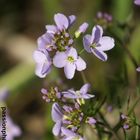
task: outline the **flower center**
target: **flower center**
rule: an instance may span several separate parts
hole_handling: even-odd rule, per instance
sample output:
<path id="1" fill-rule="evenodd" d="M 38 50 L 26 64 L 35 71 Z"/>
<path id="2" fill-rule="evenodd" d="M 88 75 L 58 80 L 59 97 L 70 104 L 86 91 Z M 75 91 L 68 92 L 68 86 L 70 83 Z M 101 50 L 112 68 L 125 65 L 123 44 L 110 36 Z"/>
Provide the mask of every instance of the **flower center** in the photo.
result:
<path id="1" fill-rule="evenodd" d="M 69 56 L 68 55 L 67 60 L 72 63 L 74 62 L 74 60 L 73 56 Z"/>
<path id="2" fill-rule="evenodd" d="M 93 48 L 96 48 L 96 43 L 94 43 L 89 47 Z"/>
<path id="3" fill-rule="evenodd" d="M 73 41 L 70 36 L 68 32 L 67 31 L 63 31 L 61 32 L 60 32 L 56 34 L 55 35 L 54 42 L 55 40 L 55 45 L 56 45 L 58 50 L 61 51 L 61 52 L 66 50 L 66 47 L 71 47 L 73 43 Z"/>

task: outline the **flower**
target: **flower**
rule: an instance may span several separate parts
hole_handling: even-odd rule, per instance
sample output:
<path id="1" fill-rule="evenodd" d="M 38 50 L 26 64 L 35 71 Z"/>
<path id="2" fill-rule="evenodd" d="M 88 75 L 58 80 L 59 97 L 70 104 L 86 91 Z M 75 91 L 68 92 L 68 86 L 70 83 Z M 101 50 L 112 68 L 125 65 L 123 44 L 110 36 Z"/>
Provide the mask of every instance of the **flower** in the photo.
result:
<path id="1" fill-rule="evenodd" d="M 103 30 L 101 26 L 98 25 L 94 27 L 92 31 L 92 35 L 88 35 L 90 34 L 84 36 L 83 41 L 84 48 L 88 53 L 92 53 L 97 57 L 103 61 L 106 61 L 107 60 L 107 56 L 105 52 L 104 54 L 104 51 L 107 51 L 113 48 L 114 46 L 114 39 L 108 36 L 103 36 Z"/>
<path id="2" fill-rule="evenodd" d="M 48 90 L 43 88 L 41 90 L 42 95 L 43 94 L 42 98 L 47 102 L 52 102 L 50 101 L 54 102 L 58 99 L 62 98 L 61 97 L 61 93 L 59 92 L 57 87 L 53 88 L 52 86 L 48 92 Z"/>
<path id="3" fill-rule="evenodd" d="M 14 140 L 14 137 L 20 136 L 21 134 L 21 130 L 17 125 L 13 123 L 12 119 L 8 116 L 6 118 L 6 129 L 7 133 L 6 140 Z M 0 133 L 0 137 L 2 137 L 2 133 L 4 132 Z M 0 126 L 2 126 L 1 122 L 0 121 Z"/>
<path id="4" fill-rule="evenodd" d="M 78 134 L 70 130 L 63 127 L 61 129 L 62 133 L 64 136 L 63 140 L 85 140 L 82 138 L 83 137 Z"/>
<path id="5" fill-rule="evenodd" d="M 75 33 L 75 37 L 77 38 L 83 33 L 87 30 L 88 26 L 88 23 L 84 22 L 86 23 L 83 23 Z"/>
<path id="6" fill-rule="evenodd" d="M 136 71 L 140 72 L 140 68 L 139 66 L 136 70 Z"/>
<path id="7" fill-rule="evenodd" d="M 0 90 L 0 100 L 1 102 L 6 100 L 9 95 L 9 93 L 8 89 L 4 88 Z"/>
<path id="8" fill-rule="evenodd" d="M 72 15 L 68 17 L 67 17 L 64 15 L 60 13 L 58 13 L 54 15 L 54 20 L 56 24 L 56 26 L 54 25 L 46 25 L 47 32 L 50 33 L 54 34 L 61 31 L 62 33 L 63 30 L 67 30 L 74 22 L 76 19 L 77 18 L 73 15 Z"/>
<path id="9" fill-rule="evenodd" d="M 84 84 L 81 88 L 80 90 L 76 91 L 75 91 L 71 89 L 67 91 L 63 92 L 61 93 L 63 93 L 65 98 L 76 99 L 79 104 L 84 104 L 84 102 L 85 104 L 84 99 L 89 99 L 94 97 L 94 95 L 88 94 L 88 91 L 90 86 L 87 82 L 87 84 Z"/>
<path id="10" fill-rule="evenodd" d="M 56 123 L 53 128 L 53 134 L 56 136 L 60 135 L 61 131 L 62 123 L 63 113 L 61 107 L 60 108 L 59 104 L 55 103 L 52 105 L 52 110 L 51 115 L 54 122 Z"/>
<path id="11" fill-rule="evenodd" d="M 47 33 L 48 33 L 52 35 L 53 35 L 53 41 L 52 45 L 53 44 L 55 49 L 61 52 L 65 51 L 70 47 L 72 46 L 73 42 L 73 40 L 70 35 L 68 31 L 69 27 L 71 27 L 71 26 L 74 22 L 76 18 L 74 15 L 72 15 L 68 17 L 67 17 L 64 15 L 60 13 L 54 15 L 54 20 L 56 24 L 57 25 L 46 25 Z"/>
<path id="12" fill-rule="evenodd" d="M 140 0 L 135 0 L 134 2 L 136 5 L 140 5 Z"/>
<path id="13" fill-rule="evenodd" d="M 63 68 L 64 66 L 64 72 L 66 76 L 67 79 L 72 79 L 74 77 L 75 71 L 75 70 L 80 71 L 84 70 L 86 68 L 86 64 L 84 60 L 79 56 L 78 55 L 76 49 L 72 48 L 71 47 L 68 51 L 64 52 L 57 52 L 53 59 L 53 63 L 55 67 L 56 66 L 58 68 Z"/>
<path id="14" fill-rule="evenodd" d="M 96 119 L 95 119 L 92 117 L 88 117 L 86 121 L 88 124 L 93 125 L 97 123 Z"/>
<path id="15" fill-rule="evenodd" d="M 47 50 L 44 49 L 40 50 L 39 49 L 35 51 L 34 50 L 33 57 L 36 63 L 36 69 L 35 74 L 41 78 L 44 78 L 51 70 L 51 65 L 52 63 L 49 55 L 47 51 Z"/>

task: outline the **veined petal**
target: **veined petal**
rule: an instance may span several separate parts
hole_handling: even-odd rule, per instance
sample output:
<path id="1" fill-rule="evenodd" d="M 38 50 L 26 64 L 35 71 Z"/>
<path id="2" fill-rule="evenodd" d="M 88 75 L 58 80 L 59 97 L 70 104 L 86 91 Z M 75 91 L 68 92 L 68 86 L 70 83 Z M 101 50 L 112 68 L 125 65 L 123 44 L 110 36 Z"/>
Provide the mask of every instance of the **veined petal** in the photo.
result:
<path id="1" fill-rule="evenodd" d="M 60 31 L 61 30 L 62 32 L 63 29 L 67 29 L 69 25 L 69 23 L 67 17 L 65 15 L 58 13 L 59 14 L 55 14 L 54 19 L 56 24 Z"/>
<path id="2" fill-rule="evenodd" d="M 105 53 L 102 51 L 95 49 L 91 49 L 93 54 L 98 58 L 103 61 L 106 61 L 107 60 L 107 56 L 106 53 Z"/>
<path id="3" fill-rule="evenodd" d="M 58 28 L 54 25 L 46 25 L 47 32 L 50 33 L 54 34 L 58 32 Z"/>
<path id="4" fill-rule="evenodd" d="M 79 71 L 85 70 L 86 68 L 86 64 L 84 60 L 79 56 L 76 62 L 76 69 Z"/>
<path id="5" fill-rule="evenodd" d="M 46 55 L 42 52 L 38 50 L 36 50 L 35 52 L 34 50 L 33 57 L 37 64 L 38 63 L 44 63 L 46 60 Z M 48 53 L 47 52 L 47 54 L 48 54 Z"/>
<path id="6" fill-rule="evenodd" d="M 88 99 L 95 97 L 95 95 L 88 94 L 85 94 L 81 96 L 83 97 L 81 98 Z"/>
<path id="7" fill-rule="evenodd" d="M 77 56 L 77 52 L 75 48 L 70 48 L 67 53 L 68 56 L 72 56 L 74 59 L 75 60 L 76 60 L 78 55 Z"/>
<path id="8" fill-rule="evenodd" d="M 77 98 L 76 93 L 75 93 L 68 91 L 67 92 L 63 92 L 63 94 L 65 98 L 76 99 Z"/>
<path id="9" fill-rule="evenodd" d="M 88 23 L 84 22 L 86 23 L 84 23 L 81 25 L 80 26 L 78 30 L 78 32 L 83 33 L 87 30 L 88 26 Z"/>
<path id="10" fill-rule="evenodd" d="M 58 104 L 56 103 L 54 103 L 52 107 L 52 110 L 51 115 L 54 122 L 56 122 L 62 119 L 63 113 L 62 115 L 62 110 Z"/>
<path id="11" fill-rule="evenodd" d="M 65 66 L 66 64 L 67 54 L 66 56 L 65 52 L 57 52 L 53 59 L 53 62 L 54 66 L 59 67 L 57 68 L 61 68 Z"/>
<path id="12" fill-rule="evenodd" d="M 69 21 L 69 25 L 71 26 L 75 21 L 76 20 L 76 16 L 74 15 L 72 15 L 68 17 Z"/>
<path id="13" fill-rule="evenodd" d="M 90 49 L 91 43 L 91 35 L 87 35 L 83 37 L 83 41 L 84 49 L 89 53 L 91 53 L 91 47 Z"/>
<path id="14" fill-rule="evenodd" d="M 86 94 L 88 91 L 90 87 L 90 84 L 88 83 L 86 84 L 85 84 L 81 87 L 80 92 L 82 94 Z"/>
<path id="15" fill-rule="evenodd" d="M 97 25 L 94 27 L 93 27 L 92 31 L 91 44 L 94 42 L 94 43 L 98 43 L 98 42 L 102 36 L 103 34 L 103 30 L 101 26 Z"/>
<path id="16" fill-rule="evenodd" d="M 36 68 L 35 73 L 38 77 L 43 78 L 48 74 L 46 73 L 42 73 L 43 65 L 45 64 L 41 63 L 37 63 L 36 66 Z"/>
<path id="17" fill-rule="evenodd" d="M 47 75 L 51 70 L 51 63 L 50 63 L 46 61 L 43 65 L 41 73 L 44 75 L 45 73 Z"/>
<path id="18" fill-rule="evenodd" d="M 68 62 L 67 63 L 64 67 L 64 71 L 65 75 L 67 78 L 68 79 L 72 79 L 74 76 L 76 67 L 75 64 Z"/>
<path id="19" fill-rule="evenodd" d="M 114 39 L 110 37 L 106 36 L 105 36 L 101 38 L 100 38 L 99 42 L 100 46 L 96 48 L 99 48 L 97 49 L 103 51 L 107 51 L 113 48 L 115 44 L 114 43 Z"/>
<path id="20" fill-rule="evenodd" d="M 53 128 L 53 133 L 55 136 L 59 136 L 60 134 L 62 122 L 61 121 L 57 121 Z"/>

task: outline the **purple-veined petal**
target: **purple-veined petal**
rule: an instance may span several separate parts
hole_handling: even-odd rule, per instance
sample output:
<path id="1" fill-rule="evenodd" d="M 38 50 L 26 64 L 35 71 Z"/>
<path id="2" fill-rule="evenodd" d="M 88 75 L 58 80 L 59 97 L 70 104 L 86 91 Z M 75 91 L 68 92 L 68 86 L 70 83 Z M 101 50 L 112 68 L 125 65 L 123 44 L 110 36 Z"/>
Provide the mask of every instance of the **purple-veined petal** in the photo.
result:
<path id="1" fill-rule="evenodd" d="M 77 97 L 75 91 L 74 93 L 69 91 L 65 92 L 63 92 L 63 94 L 65 98 L 76 99 Z"/>
<path id="2" fill-rule="evenodd" d="M 87 30 L 88 26 L 88 23 L 84 22 L 86 23 L 84 23 L 81 25 L 80 26 L 78 30 L 78 32 L 83 33 Z"/>
<path id="3" fill-rule="evenodd" d="M 86 64 L 84 60 L 79 56 L 76 62 L 76 69 L 79 71 L 85 70 L 86 68 Z"/>
<path id="4" fill-rule="evenodd" d="M 69 23 L 67 17 L 65 15 L 58 13 L 59 14 L 55 14 L 54 19 L 56 24 L 58 28 L 58 29 L 62 31 L 63 29 L 67 29 L 69 25 Z"/>
<path id="5" fill-rule="evenodd" d="M 97 25 L 94 27 L 93 27 L 92 31 L 91 44 L 94 43 L 98 43 L 98 42 L 102 36 L 103 34 L 103 30 L 101 26 Z"/>
<path id="6" fill-rule="evenodd" d="M 87 35 L 83 37 L 83 41 L 84 49 L 89 53 L 91 53 L 91 47 L 90 49 L 91 43 L 91 35 Z"/>
<path id="7" fill-rule="evenodd" d="M 136 71 L 140 72 L 140 68 L 139 66 L 136 70 Z"/>
<path id="8" fill-rule="evenodd" d="M 68 51 L 67 55 L 70 56 L 71 56 L 75 59 L 73 60 L 76 60 L 78 55 L 77 56 L 77 52 L 75 48 L 70 48 Z"/>
<path id="9" fill-rule="evenodd" d="M 136 5 L 140 5 L 140 0 L 135 0 L 134 2 Z"/>
<path id="10" fill-rule="evenodd" d="M 41 73 L 44 75 L 45 73 L 47 75 L 51 70 L 51 63 L 50 63 L 47 61 L 45 61 L 45 63 L 43 65 Z"/>
<path id="11" fill-rule="evenodd" d="M 54 66 L 58 67 L 56 68 L 61 68 L 65 66 L 66 64 L 66 62 L 67 56 L 65 52 L 57 52 L 53 59 L 53 62 Z"/>
<path id="12" fill-rule="evenodd" d="M 100 51 L 96 49 L 91 49 L 93 54 L 98 58 L 103 61 L 106 61 L 107 59 L 107 55 L 102 51 Z"/>
<path id="13" fill-rule="evenodd" d="M 107 51 L 113 48 L 115 44 L 114 43 L 114 39 L 110 37 L 106 36 L 102 37 L 101 37 L 99 41 L 100 47 L 99 45 L 98 50 L 105 51 Z"/>
<path id="14" fill-rule="evenodd" d="M 76 16 L 74 15 L 72 15 L 68 17 L 69 21 L 69 25 L 71 26 L 75 21 L 76 20 Z"/>
<path id="15" fill-rule="evenodd" d="M 38 77 L 43 78 L 48 74 L 46 73 L 42 73 L 42 71 L 44 64 L 42 63 L 38 63 L 37 62 L 36 67 L 35 73 Z"/>
<path id="16" fill-rule="evenodd" d="M 46 25 L 47 32 L 50 33 L 54 34 L 58 32 L 58 30 L 56 26 L 54 25 Z"/>
<path id="17" fill-rule="evenodd" d="M 36 63 L 44 63 L 45 60 L 46 62 L 46 55 L 42 52 L 37 50 L 35 51 L 34 51 L 33 55 L 34 61 L 35 59 Z"/>
<path id="18" fill-rule="evenodd" d="M 83 93 L 82 98 L 87 99 L 89 99 L 95 97 L 95 95 L 88 94 L 84 94 Z"/>
<path id="19" fill-rule="evenodd" d="M 80 92 L 82 94 L 86 94 L 88 91 L 90 87 L 90 85 L 91 84 L 87 83 L 85 84 L 81 87 Z"/>
<path id="20" fill-rule="evenodd" d="M 53 130 L 52 130 L 54 135 L 57 136 L 59 136 L 60 135 L 62 122 L 61 121 L 57 121 L 53 128 Z"/>
<path id="21" fill-rule="evenodd" d="M 62 110 L 58 104 L 56 103 L 55 102 L 52 106 L 52 110 L 51 115 L 54 122 L 56 122 L 62 119 L 63 113 L 62 115 Z"/>
<path id="22" fill-rule="evenodd" d="M 67 79 L 72 79 L 74 76 L 76 67 L 75 64 L 68 62 L 67 63 L 64 67 L 64 72 Z"/>

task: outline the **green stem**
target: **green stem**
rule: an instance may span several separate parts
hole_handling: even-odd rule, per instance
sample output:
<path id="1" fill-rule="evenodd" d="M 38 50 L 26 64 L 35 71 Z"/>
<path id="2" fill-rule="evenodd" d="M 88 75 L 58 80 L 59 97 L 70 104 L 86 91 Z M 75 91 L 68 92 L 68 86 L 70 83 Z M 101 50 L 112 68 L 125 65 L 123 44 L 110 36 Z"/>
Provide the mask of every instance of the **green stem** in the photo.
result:
<path id="1" fill-rule="evenodd" d="M 85 50 L 86 49 L 83 49 L 77 54 L 81 55 Z"/>
<path id="2" fill-rule="evenodd" d="M 88 81 L 86 77 L 84 72 L 83 71 L 79 72 L 81 73 L 82 79 L 84 83 L 87 83 Z"/>

